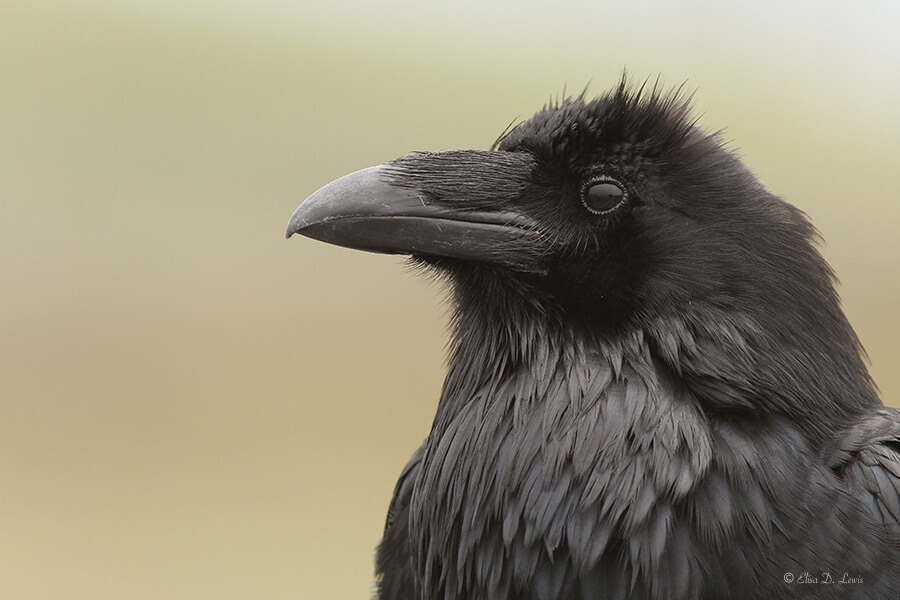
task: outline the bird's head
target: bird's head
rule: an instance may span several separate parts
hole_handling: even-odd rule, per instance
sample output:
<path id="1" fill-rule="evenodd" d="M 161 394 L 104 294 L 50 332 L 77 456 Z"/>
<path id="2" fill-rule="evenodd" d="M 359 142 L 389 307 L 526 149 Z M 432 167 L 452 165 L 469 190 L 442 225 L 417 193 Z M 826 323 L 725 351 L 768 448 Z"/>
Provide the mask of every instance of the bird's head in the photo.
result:
<path id="1" fill-rule="evenodd" d="M 830 269 L 815 248 L 815 231 L 803 213 L 766 190 L 718 137 L 697 127 L 683 94 L 634 91 L 624 81 L 617 89 L 592 101 L 573 97 L 548 106 L 504 135 L 491 151 L 450 151 L 413 154 L 390 163 L 352 173 L 321 188 L 296 210 L 287 230 L 335 244 L 371 251 L 408 254 L 449 273 L 458 286 L 479 272 L 478 280 L 514 281 L 530 298 L 565 319 L 607 337 L 635 330 L 659 330 L 670 323 L 708 333 L 717 345 L 737 336 L 751 348 L 741 373 L 751 373 L 769 350 L 785 354 L 771 359 L 777 372 L 810 367 L 802 380 L 813 379 L 819 369 L 841 370 L 838 380 L 854 379 L 864 391 L 868 380 L 858 343 L 839 306 Z"/>
<path id="2" fill-rule="evenodd" d="M 723 147 L 717 136 L 704 133 L 692 120 L 686 101 L 678 94 L 642 94 L 622 85 L 609 95 L 588 102 L 579 97 L 549 106 L 502 137 L 491 151 L 449 151 L 413 154 L 390 163 L 358 171 L 324 186 L 301 205 L 293 215 L 286 234 L 298 233 L 334 244 L 378 252 L 409 254 L 450 270 L 485 265 L 494 272 L 526 282 L 570 314 L 602 327 L 627 328 L 644 319 L 708 306 L 747 310 L 778 303 L 779 296 L 805 295 L 809 290 L 795 288 L 808 280 L 831 287 L 828 271 L 810 244 L 814 231 L 801 212 L 766 191 L 734 156 Z"/>

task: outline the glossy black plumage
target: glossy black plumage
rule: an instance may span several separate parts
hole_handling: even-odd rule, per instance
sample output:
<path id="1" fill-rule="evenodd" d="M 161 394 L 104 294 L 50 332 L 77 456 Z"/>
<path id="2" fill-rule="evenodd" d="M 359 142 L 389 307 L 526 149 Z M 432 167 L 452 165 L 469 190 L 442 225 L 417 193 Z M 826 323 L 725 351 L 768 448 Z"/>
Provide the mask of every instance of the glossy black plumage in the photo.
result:
<path id="1" fill-rule="evenodd" d="M 494 151 L 415 154 L 324 188 L 298 209 L 288 230 L 363 249 L 413 254 L 417 263 L 447 278 L 455 299 L 450 366 L 432 430 L 400 477 L 377 560 L 380 599 L 609 599 L 836 598 L 894 599 L 900 596 L 900 416 L 881 405 L 867 372 L 859 343 L 839 306 L 831 271 L 814 247 L 815 233 L 804 214 L 767 191 L 718 139 L 699 130 L 678 94 L 637 93 L 624 84 L 593 102 L 576 97 L 550 106 L 502 137 Z M 583 193 L 599 180 L 623 186 L 625 201 L 601 215 L 585 206 Z M 816 577 L 828 572 L 835 584 L 798 584 L 804 572 Z M 862 582 L 837 583 L 845 574 Z"/>

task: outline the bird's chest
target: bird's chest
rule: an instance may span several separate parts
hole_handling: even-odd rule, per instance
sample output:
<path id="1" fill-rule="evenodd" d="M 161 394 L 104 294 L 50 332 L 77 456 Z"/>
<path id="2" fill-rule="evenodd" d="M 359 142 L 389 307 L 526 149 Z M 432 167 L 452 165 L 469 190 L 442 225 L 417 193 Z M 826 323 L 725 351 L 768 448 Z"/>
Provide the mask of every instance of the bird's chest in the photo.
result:
<path id="1" fill-rule="evenodd" d="M 505 597 L 511 591 L 534 588 L 536 576 L 558 594 L 578 585 L 586 572 L 601 573 L 606 556 L 622 551 L 623 540 L 651 538 L 672 519 L 668 498 L 684 493 L 699 479 L 709 459 L 709 440 L 694 409 L 680 398 L 678 390 L 653 377 L 651 371 L 625 365 L 617 370 L 605 363 L 592 363 L 577 377 L 560 368 L 544 379 L 521 374 L 497 386 L 478 390 L 452 418 L 435 425 L 413 497 L 410 511 L 414 560 L 424 583 L 432 594 L 447 593 L 472 597 Z"/>

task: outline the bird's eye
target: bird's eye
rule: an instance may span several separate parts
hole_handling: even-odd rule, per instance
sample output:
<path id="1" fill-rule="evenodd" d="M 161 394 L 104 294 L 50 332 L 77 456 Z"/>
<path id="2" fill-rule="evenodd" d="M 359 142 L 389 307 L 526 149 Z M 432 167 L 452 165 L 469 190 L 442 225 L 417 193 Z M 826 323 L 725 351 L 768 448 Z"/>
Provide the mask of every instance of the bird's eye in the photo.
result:
<path id="1" fill-rule="evenodd" d="M 603 179 L 601 180 L 595 180 L 586 185 L 584 189 L 582 201 L 586 208 L 593 213 L 601 215 L 609 214 L 625 202 L 627 195 L 623 185 L 611 179 Z"/>

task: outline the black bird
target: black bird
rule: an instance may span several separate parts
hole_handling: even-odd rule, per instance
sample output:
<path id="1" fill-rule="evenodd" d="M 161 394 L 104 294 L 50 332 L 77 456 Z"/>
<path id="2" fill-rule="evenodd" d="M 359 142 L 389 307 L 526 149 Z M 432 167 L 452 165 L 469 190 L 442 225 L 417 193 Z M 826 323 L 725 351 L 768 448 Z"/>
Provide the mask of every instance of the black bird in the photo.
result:
<path id="1" fill-rule="evenodd" d="M 720 140 L 697 127 L 683 93 L 636 90 L 624 80 L 613 92 L 589 102 L 582 96 L 553 103 L 502 136 L 491 150 L 419 153 L 345 176 L 314 193 L 294 214 L 286 231 L 357 249 L 404 254 L 445 277 L 452 287 L 454 312 L 449 370 L 430 434 L 400 475 L 377 556 L 378 596 L 381 600 L 843 598 L 900 599 L 900 415 L 881 404 L 866 367 L 861 345 L 841 309 L 831 270 L 815 248 L 816 232 L 804 214 L 765 189 Z"/>

